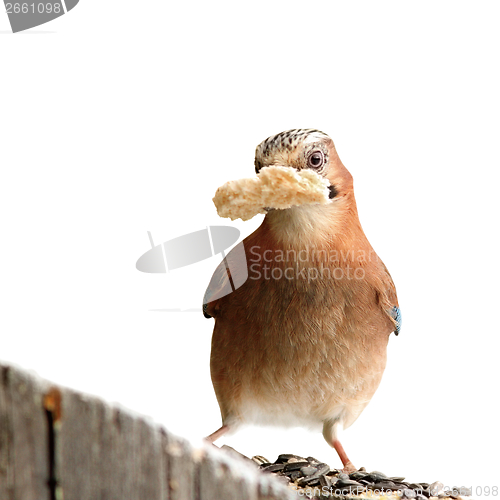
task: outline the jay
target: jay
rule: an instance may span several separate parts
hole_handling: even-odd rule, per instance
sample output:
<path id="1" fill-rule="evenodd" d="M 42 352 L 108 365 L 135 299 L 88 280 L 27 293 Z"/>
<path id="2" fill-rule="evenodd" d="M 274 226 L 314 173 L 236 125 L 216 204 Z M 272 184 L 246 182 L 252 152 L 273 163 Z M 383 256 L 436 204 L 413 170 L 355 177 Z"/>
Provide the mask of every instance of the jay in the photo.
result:
<path id="1" fill-rule="evenodd" d="M 206 438 L 211 442 L 244 423 L 266 425 L 299 426 L 322 429 L 324 438 L 337 452 L 346 472 L 355 470 L 339 439 L 341 431 L 353 424 L 374 395 L 385 369 L 387 345 L 391 333 L 399 334 L 401 319 L 394 283 L 387 269 L 368 242 L 360 224 L 353 189 L 353 178 L 342 163 L 329 136 L 315 129 L 294 129 L 270 137 L 257 146 L 255 158 L 256 173 L 268 166 L 285 166 L 297 169 L 311 169 L 328 180 L 331 203 L 296 206 L 283 210 L 269 208 L 261 226 L 241 243 L 246 256 L 245 270 L 232 250 L 216 270 L 204 297 L 203 312 L 206 317 L 215 319 L 210 364 L 212 381 L 222 416 L 222 427 Z M 234 279 L 238 273 L 247 273 L 248 277 L 242 286 L 223 296 L 219 292 L 225 281 Z"/>

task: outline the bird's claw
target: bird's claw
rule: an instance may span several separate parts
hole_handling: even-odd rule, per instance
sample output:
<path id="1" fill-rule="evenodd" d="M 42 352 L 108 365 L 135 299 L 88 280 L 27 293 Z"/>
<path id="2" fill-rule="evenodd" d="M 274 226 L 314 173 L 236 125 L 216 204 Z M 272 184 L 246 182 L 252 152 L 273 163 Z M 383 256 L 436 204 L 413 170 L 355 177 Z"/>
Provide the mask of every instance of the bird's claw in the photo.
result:
<path id="1" fill-rule="evenodd" d="M 342 472 L 348 474 L 358 470 L 352 463 L 353 462 L 346 462 L 348 463 L 344 464 L 344 469 L 343 467 Z"/>

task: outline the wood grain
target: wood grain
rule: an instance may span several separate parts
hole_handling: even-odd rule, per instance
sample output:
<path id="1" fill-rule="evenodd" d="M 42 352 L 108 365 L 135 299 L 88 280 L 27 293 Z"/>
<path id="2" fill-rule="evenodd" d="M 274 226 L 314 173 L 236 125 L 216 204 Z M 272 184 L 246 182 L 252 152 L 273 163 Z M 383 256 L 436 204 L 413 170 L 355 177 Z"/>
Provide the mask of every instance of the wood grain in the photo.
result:
<path id="1" fill-rule="evenodd" d="M 170 433 L 142 415 L 108 404 L 97 398 L 53 385 L 23 370 L 0 363 L 0 500 L 132 500 L 284 500 L 297 497 L 274 478 L 260 473 L 250 461 L 208 445 L 194 447 L 186 440 Z"/>
<path id="2" fill-rule="evenodd" d="M 49 477 L 48 423 L 42 402 L 46 386 L 24 371 L 7 366 L 0 366 L 0 498 L 12 500 L 50 500 L 48 481 Z"/>

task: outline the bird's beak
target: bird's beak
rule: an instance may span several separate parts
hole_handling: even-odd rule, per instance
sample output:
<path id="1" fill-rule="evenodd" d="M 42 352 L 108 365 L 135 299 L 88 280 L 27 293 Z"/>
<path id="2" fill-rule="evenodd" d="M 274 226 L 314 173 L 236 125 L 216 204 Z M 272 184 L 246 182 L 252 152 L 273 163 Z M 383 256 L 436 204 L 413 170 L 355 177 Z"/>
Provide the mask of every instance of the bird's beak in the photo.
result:
<path id="1" fill-rule="evenodd" d="M 332 184 L 330 184 L 329 189 L 329 199 L 333 199 L 338 195 L 338 191 L 336 187 Z"/>

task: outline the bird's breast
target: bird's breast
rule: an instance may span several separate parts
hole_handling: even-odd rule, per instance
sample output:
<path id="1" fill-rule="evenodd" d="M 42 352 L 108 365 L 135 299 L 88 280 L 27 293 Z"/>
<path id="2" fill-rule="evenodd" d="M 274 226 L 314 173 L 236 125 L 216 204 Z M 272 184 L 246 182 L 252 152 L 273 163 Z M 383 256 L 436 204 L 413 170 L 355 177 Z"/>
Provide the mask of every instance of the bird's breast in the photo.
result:
<path id="1" fill-rule="evenodd" d="M 326 207 L 305 207 L 269 213 L 261 227 L 244 241 L 248 277 L 243 285 L 222 299 L 216 321 L 212 343 L 211 367 L 213 383 L 224 415 L 267 416 L 280 420 L 279 414 L 293 420 L 322 421 L 342 414 L 346 425 L 353 421 L 371 398 L 379 384 L 386 364 L 386 349 L 391 325 L 379 302 L 380 291 L 383 287 L 383 266 L 364 235 L 358 220 L 353 198 L 345 197 Z"/>
<path id="2" fill-rule="evenodd" d="M 385 352 L 388 335 L 379 333 L 384 319 L 376 307 L 375 291 L 366 280 L 364 265 L 353 252 L 345 255 L 318 247 L 294 248 L 267 244 L 264 239 L 258 244 L 252 240 L 245 245 L 248 269 L 248 278 L 244 285 L 227 297 L 221 316 L 217 318 L 214 332 L 212 355 L 212 375 L 216 388 L 219 382 L 236 398 L 246 414 L 254 407 L 255 415 L 273 415 L 285 414 L 293 421 L 295 417 L 318 421 L 333 413 L 343 411 L 346 405 L 364 406 L 376 389 L 385 366 Z"/>

